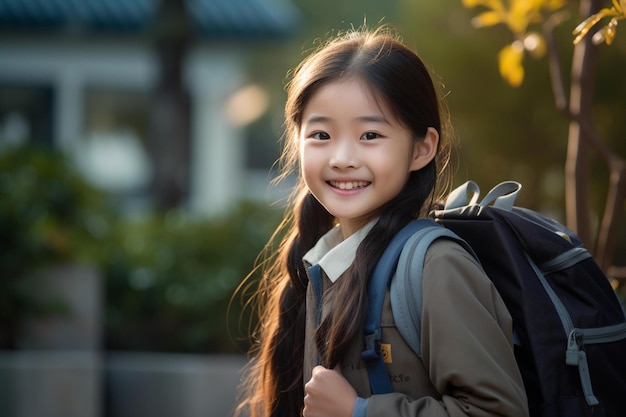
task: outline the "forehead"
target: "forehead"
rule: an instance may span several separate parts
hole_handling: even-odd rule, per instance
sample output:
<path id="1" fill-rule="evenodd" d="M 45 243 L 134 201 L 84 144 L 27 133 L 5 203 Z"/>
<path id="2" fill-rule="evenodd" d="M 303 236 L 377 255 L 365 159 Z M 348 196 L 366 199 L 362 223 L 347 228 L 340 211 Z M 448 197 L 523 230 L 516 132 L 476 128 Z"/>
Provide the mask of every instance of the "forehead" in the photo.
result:
<path id="1" fill-rule="evenodd" d="M 319 112 L 333 112 L 339 107 L 340 110 L 348 112 L 356 112 L 379 113 L 385 116 L 390 120 L 394 118 L 381 93 L 362 79 L 355 77 L 348 77 L 328 82 L 319 87 L 312 95 L 304 107 L 304 115 L 312 111 Z"/>

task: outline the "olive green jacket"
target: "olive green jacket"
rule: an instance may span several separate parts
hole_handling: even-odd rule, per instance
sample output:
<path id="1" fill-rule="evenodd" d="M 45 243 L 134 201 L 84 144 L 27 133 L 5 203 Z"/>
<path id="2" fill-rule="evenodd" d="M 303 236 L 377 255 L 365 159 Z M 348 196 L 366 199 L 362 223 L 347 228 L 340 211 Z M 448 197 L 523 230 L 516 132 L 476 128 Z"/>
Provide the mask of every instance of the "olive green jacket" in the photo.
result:
<path id="1" fill-rule="evenodd" d="M 482 269 L 462 247 L 450 240 L 440 239 L 433 243 L 427 252 L 423 272 L 423 303 L 421 339 L 422 358 L 418 357 L 405 342 L 395 327 L 388 292 L 385 298 L 381 323 L 383 328 L 382 341 L 385 347 L 388 370 L 395 393 L 371 396 L 366 366 L 359 356 L 364 346 L 362 332 L 353 342 L 341 365 L 343 375 L 355 389 L 359 397 L 355 404 L 353 417 L 438 416 L 528 416 L 527 400 L 522 380 L 513 354 L 511 317 L 501 298 Z M 306 265 L 319 263 L 322 268 L 321 283 L 309 282 L 306 301 L 307 308 L 304 372 L 304 384 L 310 379 L 313 367 L 319 364 L 313 336 L 318 324 L 333 307 L 342 305 L 341 300 L 335 300 L 334 291 L 336 279 L 349 279 L 344 272 L 353 261 L 356 248 L 372 224 L 342 242 L 338 229 L 328 232 L 304 258 Z M 321 290 L 321 300 L 317 300 L 315 286 Z"/>

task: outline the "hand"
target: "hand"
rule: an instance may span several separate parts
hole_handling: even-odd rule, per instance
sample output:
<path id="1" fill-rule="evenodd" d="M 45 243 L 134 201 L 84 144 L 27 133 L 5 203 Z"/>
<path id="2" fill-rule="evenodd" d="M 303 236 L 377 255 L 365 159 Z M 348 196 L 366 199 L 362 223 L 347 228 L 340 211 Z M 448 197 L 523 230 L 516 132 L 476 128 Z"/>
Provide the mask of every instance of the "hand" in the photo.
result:
<path id="1" fill-rule="evenodd" d="M 312 377 L 305 385 L 305 393 L 303 415 L 305 417 L 351 417 L 355 401 L 357 397 L 356 391 L 342 375 L 339 368 L 331 369 L 327 369 L 321 366 L 317 366 L 312 371 Z"/>

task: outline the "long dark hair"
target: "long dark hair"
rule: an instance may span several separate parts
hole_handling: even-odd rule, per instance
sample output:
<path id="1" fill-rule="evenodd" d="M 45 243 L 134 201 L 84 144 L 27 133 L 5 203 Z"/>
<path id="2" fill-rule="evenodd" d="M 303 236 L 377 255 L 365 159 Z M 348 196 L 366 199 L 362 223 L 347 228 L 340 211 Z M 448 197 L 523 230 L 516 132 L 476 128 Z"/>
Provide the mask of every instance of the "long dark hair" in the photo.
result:
<path id="1" fill-rule="evenodd" d="M 284 150 L 280 161 L 284 177 L 297 171 L 299 163 L 298 141 L 304 109 L 311 97 L 323 86 L 330 82 L 347 77 L 357 78 L 370 88 L 373 96 L 388 108 L 399 123 L 411 131 L 416 141 L 423 140 L 430 126 L 440 133 L 438 156 L 419 171 L 412 172 L 401 192 L 384 207 L 379 219 L 357 250 L 357 260 L 349 270 L 350 278 L 337 281 L 337 299 L 341 300 L 342 308 L 333 309 L 323 321 L 316 332 L 316 344 L 324 365 L 332 368 L 341 362 L 351 341 L 360 331 L 367 302 L 366 285 L 377 261 L 393 236 L 410 220 L 425 214 L 436 196 L 449 156 L 449 147 L 442 132 L 441 103 L 429 72 L 420 58 L 387 29 L 372 31 L 361 29 L 344 33 L 332 39 L 306 58 L 292 73 L 287 88 L 288 95 L 285 110 Z M 305 308 L 305 294 L 308 281 L 302 257 L 335 224 L 335 219 L 308 191 L 301 179 L 295 188 L 284 220 L 274 236 L 282 239 L 278 248 L 264 262 L 263 274 L 254 300 L 259 310 L 259 325 L 254 335 L 256 339 L 251 363 L 244 386 L 247 390 L 238 411 L 254 417 L 299 416 L 303 403 L 303 371 Z"/>

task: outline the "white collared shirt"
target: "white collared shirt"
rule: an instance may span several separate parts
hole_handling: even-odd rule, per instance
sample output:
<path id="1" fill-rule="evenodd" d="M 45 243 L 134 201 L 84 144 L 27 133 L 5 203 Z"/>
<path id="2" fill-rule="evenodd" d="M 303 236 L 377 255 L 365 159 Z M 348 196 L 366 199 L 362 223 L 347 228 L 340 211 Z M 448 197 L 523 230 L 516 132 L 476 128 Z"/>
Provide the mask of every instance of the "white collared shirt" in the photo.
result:
<path id="1" fill-rule="evenodd" d="M 333 284 L 353 263 L 356 255 L 357 248 L 374 225 L 378 219 L 371 221 L 350 236 L 344 240 L 340 226 L 336 226 L 319 239 L 315 246 L 304 255 L 303 260 L 311 265 L 319 264 Z"/>

